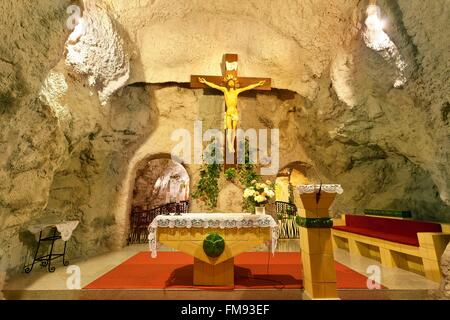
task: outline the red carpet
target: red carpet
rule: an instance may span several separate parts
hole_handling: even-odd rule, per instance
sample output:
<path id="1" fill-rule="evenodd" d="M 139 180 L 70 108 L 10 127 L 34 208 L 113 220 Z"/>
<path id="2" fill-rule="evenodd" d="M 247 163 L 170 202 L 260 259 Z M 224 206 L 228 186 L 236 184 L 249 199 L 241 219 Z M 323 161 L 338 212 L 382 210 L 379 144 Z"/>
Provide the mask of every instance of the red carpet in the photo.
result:
<path id="1" fill-rule="evenodd" d="M 126 261 L 86 286 L 85 289 L 144 289 L 201 288 L 192 284 L 193 270 L 193 258 L 184 253 L 176 252 L 159 252 L 157 258 L 152 259 L 149 252 L 140 252 Z M 299 253 L 285 252 L 276 253 L 275 256 L 266 252 L 247 252 L 235 257 L 235 289 L 249 288 L 256 289 L 269 288 L 288 289 L 303 288 L 302 281 L 301 258 Z M 367 289 L 366 277 L 336 262 L 337 287 L 343 289 Z M 230 287 L 213 287 L 215 289 L 230 289 Z M 212 287 L 204 287 L 211 289 Z"/>

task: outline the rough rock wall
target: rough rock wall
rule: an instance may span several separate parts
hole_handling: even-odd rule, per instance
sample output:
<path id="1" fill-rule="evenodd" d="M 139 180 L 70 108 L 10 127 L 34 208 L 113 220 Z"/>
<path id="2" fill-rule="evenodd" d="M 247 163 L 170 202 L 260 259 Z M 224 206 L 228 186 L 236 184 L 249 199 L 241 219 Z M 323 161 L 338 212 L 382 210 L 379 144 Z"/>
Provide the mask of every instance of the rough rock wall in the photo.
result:
<path id="1" fill-rule="evenodd" d="M 420 145 L 424 156 L 434 147 L 438 148 L 426 133 L 430 131 L 426 126 L 420 124 L 425 115 L 416 111 L 411 98 L 396 90 L 387 95 L 390 100 L 381 102 L 371 98 L 366 104 L 349 109 L 348 106 L 337 100 L 330 83 L 326 83 L 318 100 L 307 104 L 298 115 L 299 120 L 304 124 L 301 128 L 299 138 L 305 145 L 305 149 L 324 181 L 342 183 L 345 193 L 337 198 L 334 208 L 335 212 L 360 212 L 365 208 L 411 209 L 415 218 L 429 220 L 450 221 L 449 206 L 441 199 L 439 190 L 429 173 L 415 161 L 414 154 L 423 155 L 415 148 Z M 408 150 L 412 152 L 409 158 Z"/>
<path id="2" fill-rule="evenodd" d="M 399 0 L 397 11 L 402 18 L 402 22 L 414 49 L 417 72 L 407 89 L 408 92 L 415 101 L 415 104 L 424 116 L 422 122 L 427 128 L 427 132 L 433 139 L 433 147 L 430 154 L 423 152 L 418 164 L 427 170 L 438 187 L 440 196 L 446 203 L 450 205 L 450 175 L 449 171 L 450 155 L 450 122 L 449 118 L 450 108 L 450 83 L 449 79 L 450 59 L 450 36 L 445 27 L 450 18 L 450 3 L 446 0 L 439 0 L 432 3 L 426 3 L 419 1 L 409 1 Z M 418 145 L 417 150 L 421 149 L 424 145 Z"/>
<path id="3" fill-rule="evenodd" d="M 59 64 L 50 74 L 43 87 L 40 100 L 36 102 L 40 107 L 49 109 L 55 120 L 53 124 L 61 139 L 56 141 L 64 153 L 58 159 L 52 153 L 51 144 L 41 145 L 41 152 L 50 156 L 55 171 L 44 173 L 33 186 L 33 190 L 23 190 L 33 180 L 29 179 L 17 184 L 18 189 L 12 190 L 12 194 L 17 196 L 21 195 L 37 202 L 34 207 L 27 205 L 28 211 L 23 210 L 26 203 L 11 202 L 11 197 L 9 203 L 17 213 L 11 216 L 6 212 L 6 221 L 1 239 L 9 267 L 13 267 L 24 263 L 25 254 L 33 242 L 23 234 L 23 227 L 34 222 L 52 220 L 77 219 L 81 222 L 69 245 L 69 251 L 73 257 L 93 255 L 111 249 L 115 232 L 115 219 L 111 208 L 128 160 L 142 140 L 151 132 L 156 113 L 151 109 L 145 87 L 137 86 L 126 87 L 121 90 L 120 95 L 114 96 L 108 106 L 101 106 L 95 92 L 90 90 L 88 84 L 72 80 Z M 60 95 L 51 95 L 59 90 L 54 87 L 63 87 L 67 89 Z M 41 134 L 47 132 L 40 126 Z M 40 193 L 38 187 L 46 189 Z M 43 170 L 40 166 L 35 170 Z"/>
<path id="4" fill-rule="evenodd" d="M 2 1 L 2 27 L 0 31 L 5 45 L 0 46 L 1 54 L 0 142 L 2 150 L 0 157 L 0 175 L 2 182 L 0 189 L 0 273 L 12 269 L 18 272 L 26 261 L 26 253 L 35 242 L 24 231 L 26 225 L 45 220 L 79 219 L 81 223 L 70 244 L 69 250 L 72 257 L 91 255 L 108 250 L 114 234 L 114 217 L 110 209 L 128 159 L 142 138 L 149 134 L 155 121 L 155 111 L 151 110 L 145 87 L 136 85 L 126 87 L 117 92 L 107 105 L 101 106 L 96 87 L 92 88 L 84 75 L 65 68 L 64 44 L 70 32 L 66 27 L 68 1 L 42 1 L 36 4 L 25 1 Z"/>
<path id="5" fill-rule="evenodd" d="M 450 221 L 448 192 L 450 180 L 449 162 L 450 156 L 449 124 L 445 114 L 449 98 L 448 67 L 440 63 L 449 59 L 448 32 L 438 32 L 441 20 L 450 18 L 450 12 L 443 2 L 428 3 L 425 7 L 421 1 L 379 1 L 388 22 L 385 29 L 398 46 L 408 64 L 408 82 L 403 90 L 393 89 L 391 85 L 395 76 L 393 66 L 387 66 L 383 60 L 356 39 L 350 47 L 339 51 L 331 66 L 331 83 L 325 81 L 322 92 L 313 103 L 312 113 L 324 124 L 319 130 L 329 131 L 328 135 L 323 133 L 330 149 L 339 150 L 340 166 L 329 159 L 327 166 L 331 175 L 346 171 L 350 179 L 358 176 L 357 171 L 373 170 L 373 174 L 366 183 L 358 184 L 361 200 L 343 201 L 356 207 L 361 207 L 368 202 L 379 207 L 412 208 L 417 218 Z M 425 197 L 415 197 L 415 190 L 423 190 Z M 436 89 L 440 82 L 444 87 Z M 310 138 L 307 143 L 315 141 Z M 321 148 L 316 145 L 311 148 Z"/>
<path id="6" fill-rule="evenodd" d="M 66 66 L 76 74 L 87 76 L 89 85 L 97 88 L 101 104 L 105 105 L 112 94 L 125 85 L 129 77 L 130 67 L 128 54 L 124 48 L 124 43 L 123 36 L 120 35 L 119 28 L 115 26 L 107 11 L 95 5 L 95 1 L 89 0 L 85 0 L 82 15 L 66 43 Z"/>
<path id="7" fill-rule="evenodd" d="M 69 126 L 71 134 L 67 134 L 68 140 L 72 142 L 73 149 L 70 156 L 54 175 L 50 191 L 48 203 L 42 214 L 47 217 L 55 217 L 59 219 L 77 219 L 81 221 L 80 225 L 71 242 L 71 255 L 76 256 L 90 256 L 113 248 L 115 233 L 115 218 L 112 210 L 115 197 L 129 160 L 133 153 L 154 128 L 153 124 L 156 117 L 156 110 L 152 109 L 149 102 L 149 95 L 144 86 L 129 86 L 122 89 L 119 94 L 112 97 L 106 106 L 100 106 L 97 96 L 93 95 L 86 82 L 84 87 L 78 84 L 69 89 L 64 97 L 65 105 L 69 107 L 72 120 Z"/>
<path id="8" fill-rule="evenodd" d="M 45 0 L 38 2 L 4 0 L 0 4 L 0 37 L 2 41 L 0 48 L 0 177 L 2 182 L 0 188 L 0 273 L 19 261 L 22 244 L 19 239 L 18 230 L 24 222 L 30 220 L 36 212 L 43 209 L 47 202 L 53 174 L 67 153 L 64 136 L 57 123 L 57 119 L 50 108 L 39 103 L 38 96 L 42 84 L 48 72 L 60 60 L 64 42 L 69 32 L 65 27 L 65 10 L 70 1 L 56 1 Z"/>

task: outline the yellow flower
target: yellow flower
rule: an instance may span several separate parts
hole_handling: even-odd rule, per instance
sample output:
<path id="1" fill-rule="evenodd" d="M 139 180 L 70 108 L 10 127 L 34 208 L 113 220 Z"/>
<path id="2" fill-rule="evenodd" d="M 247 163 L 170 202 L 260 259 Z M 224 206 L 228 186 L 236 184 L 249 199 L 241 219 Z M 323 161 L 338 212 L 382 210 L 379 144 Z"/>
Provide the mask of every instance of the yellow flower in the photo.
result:
<path id="1" fill-rule="evenodd" d="M 268 187 L 263 183 L 256 183 L 255 187 L 258 189 L 265 189 L 263 188 Z"/>
<path id="2" fill-rule="evenodd" d="M 265 201 L 266 201 L 266 197 L 265 197 L 261 195 L 257 196 L 256 195 L 255 200 L 256 202 L 261 203 Z"/>

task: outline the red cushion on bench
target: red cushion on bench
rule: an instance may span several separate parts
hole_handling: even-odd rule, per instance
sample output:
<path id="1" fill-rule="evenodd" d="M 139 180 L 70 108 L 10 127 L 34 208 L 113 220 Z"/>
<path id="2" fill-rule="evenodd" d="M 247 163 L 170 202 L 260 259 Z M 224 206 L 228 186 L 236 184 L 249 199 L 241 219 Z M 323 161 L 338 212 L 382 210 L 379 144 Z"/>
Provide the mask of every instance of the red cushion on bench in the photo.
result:
<path id="1" fill-rule="evenodd" d="M 343 226 L 332 227 L 335 229 L 362 235 L 394 242 L 399 243 L 415 246 L 419 246 L 419 243 L 417 237 L 410 237 L 393 234 L 386 233 L 380 232 L 374 230 L 359 228 Z"/>
<path id="2" fill-rule="evenodd" d="M 417 236 L 417 232 L 442 232 L 441 225 L 437 223 L 397 219 L 382 218 L 357 215 L 346 215 L 345 218 L 346 222 L 346 226 L 340 226 L 332 227 L 335 229 L 354 233 L 395 242 L 416 246 L 419 246 L 419 242 Z"/>

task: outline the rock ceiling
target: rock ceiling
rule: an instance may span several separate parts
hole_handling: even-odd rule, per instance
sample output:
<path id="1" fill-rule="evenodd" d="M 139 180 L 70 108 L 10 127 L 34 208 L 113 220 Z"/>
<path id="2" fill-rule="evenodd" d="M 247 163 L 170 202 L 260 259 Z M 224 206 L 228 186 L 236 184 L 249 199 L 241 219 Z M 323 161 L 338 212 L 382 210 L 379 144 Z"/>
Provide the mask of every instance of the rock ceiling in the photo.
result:
<path id="1" fill-rule="evenodd" d="M 178 1 L 174 2 L 162 1 L 127 1 L 113 0 L 107 2 L 119 24 L 126 31 L 136 48 L 130 82 L 188 82 L 192 73 L 220 74 L 220 63 L 224 53 L 238 53 L 240 61 L 239 67 L 241 75 L 272 76 L 274 87 L 293 90 L 305 96 L 313 98 L 316 94 L 318 85 L 315 81 L 328 72 L 329 65 L 338 48 L 349 44 L 357 31 L 357 1 L 283 1 L 282 5 L 276 1 Z"/>

